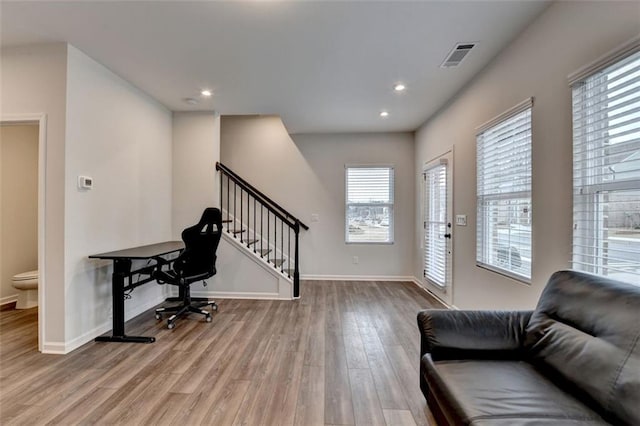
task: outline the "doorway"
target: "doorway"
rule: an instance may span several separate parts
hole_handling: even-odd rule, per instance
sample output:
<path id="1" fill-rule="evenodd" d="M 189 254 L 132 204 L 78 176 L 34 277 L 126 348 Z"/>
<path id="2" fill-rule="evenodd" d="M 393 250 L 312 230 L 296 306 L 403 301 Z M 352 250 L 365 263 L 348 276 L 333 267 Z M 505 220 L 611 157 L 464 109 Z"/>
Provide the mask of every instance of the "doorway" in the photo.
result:
<path id="1" fill-rule="evenodd" d="M 30 223 L 36 225 L 31 229 L 32 234 L 24 239 L 30 239 L 31 247 L 25 250 L 33 251 L 33 246 L 35 242 L 35 261 L 31 257 L 29 265 L 14 266 L 26 270 L 18 272 L 27 272 L 33 269 L 38 269 L 37 311 L 38 325 L 38 351 L 43 352 L 43 339 L 45 325 L 43 321 L 45 309 L 45 224 L 46 210 L 45 205 L 46 183 L 45 177 L 46 163 L 46 114 L 20 114 L 18 115 L 4 115 L 0 117 L 0 128 L 21 129 L 31 133 L 36 140 L 31 142 L 36 153 L 31 152 L 29 160 L 20 160 L 21 165 L 25 161 L 33 162 L 36 170 L 32 170 L 29 185 L 35 189 L 35 194 L 28 195 L 29 198 L 34 198 L 33 207 L 35 211 L 31 210 L 27 213 L 16 213 L 26 206 L 21 200 L 19 204 L 3 205 L 0 219 L 4 222 L 6 212 L 8 216 L 29 216 Z M 14 182 L 24 178 L 20 165 L 12 164 L 8 169 L 2 170 L 3 180 L 15 185 L 20 189 L 23 182 Z M 9 275 L 9 288 L 11 279 L 10 272 L 0 270 L 4 282 Z M 5 245 L 0 252 L 0 257 L 5 258 L 4 254 L 9 253 Z M 26 190 L 17 197 L 26 198 Z M 18 239 L 20 245 L 26 245 L 24 240 Z M 10 244 L 11 251 L 17 249 Z M 4 203 L 4 193 L 0 193 Z M 3 191 L 5 186 L 3 181 Z"/>
<path id="2" fill-rule="evenodd" d="M 453 282 L 452 275 L 453 267 L 452 262 L 453 258 L 452 189 L 453 151 L 449 151 L 444 154 L 426 163 L 423 169 L 423 262 L 423 283 L 425 287 L 449 305 L 453 304 Z"/>

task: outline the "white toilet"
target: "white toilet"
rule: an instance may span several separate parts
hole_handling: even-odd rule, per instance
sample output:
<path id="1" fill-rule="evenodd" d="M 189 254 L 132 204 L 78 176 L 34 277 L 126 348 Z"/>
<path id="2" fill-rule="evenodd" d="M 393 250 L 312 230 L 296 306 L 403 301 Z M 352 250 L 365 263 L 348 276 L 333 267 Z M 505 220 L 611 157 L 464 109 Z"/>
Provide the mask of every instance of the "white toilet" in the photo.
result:
<path id="1" fill-rule="evenodd" d="M 38 271 L 34 270 L 15 275 L 12 279 L 12 286 L 18 290 L 18 299 L 16 305 L 16 309 L 26 309 L 36 307 L 38 304 Z"/>

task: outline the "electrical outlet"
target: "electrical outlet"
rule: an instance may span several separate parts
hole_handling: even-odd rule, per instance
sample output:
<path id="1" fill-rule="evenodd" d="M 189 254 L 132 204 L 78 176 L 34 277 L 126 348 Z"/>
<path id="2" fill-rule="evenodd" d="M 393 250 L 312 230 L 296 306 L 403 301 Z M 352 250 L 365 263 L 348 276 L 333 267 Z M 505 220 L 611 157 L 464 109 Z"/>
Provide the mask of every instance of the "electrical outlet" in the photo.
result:
<path id="1" fill-rule="evenodd" d="M 467 226 L 467 215 L 456 215 L 456 225 L 459 226 Z"/>
<path id="2" fill-rule="evenodd" d="M 358 264 L 359 262 L 359 257 L 357 256 L 353 256 L 352 261 L 353 264 Z"/>

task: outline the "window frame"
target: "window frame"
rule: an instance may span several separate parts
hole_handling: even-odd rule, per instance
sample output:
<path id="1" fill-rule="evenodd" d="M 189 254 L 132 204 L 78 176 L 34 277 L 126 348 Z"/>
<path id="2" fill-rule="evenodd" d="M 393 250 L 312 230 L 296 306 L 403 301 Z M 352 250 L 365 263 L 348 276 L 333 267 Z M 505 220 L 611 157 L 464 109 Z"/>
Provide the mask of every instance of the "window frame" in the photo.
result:
<path id="1" fill-rule="evenodd" d="M 391 164 L 345 164 L 344 183 L 345 181 L 345 209 L 344 213 L 345 221 L 345 237 L 344 235 L 345 244 L 386 245 L 393 245 L 395 241 L 394 229 L 395 225 L 395 166 Z M 389 186 L 390 202 L 386 203 L 350 203 L 348 199 L 349 191 L 349 169 L 389 169 L 390 173 Z M 389 241 L 349 241 L 349 206 L 370 207 L 385 207 L 389 209 Z"/>
<path id="2" fill-rule="evenodd" d="M 533 119 L 533 97 L 529 97 L 476 129 L 476 145 L 477 149 L 476 156 L 476 266 L 510 278 L 530 286 L 533 267 L 533 234 L 532 175 Z M 480 191 L 480 158 L 479 153 L 482 136 L 488 131 L 495 129 L 506 122 L 518 116 L 529 110 L 529 126 L 528 130 L 531 135 L 527 142 L 529 166 L 528 171 L 528 187 L 524 190 L 520 190 L 509 192 L 502 192 L 494 194 L 485 194 Z M 491 261 L 491 254 L 493 241 L 491 237 L 486 235 L 490 226 L 488 222 L 490 217 L 481 213 L 492 203 L 504 201 L 512 201 L 516 203 L 522 200 L 528 201 L 530 208 L 526 213 L 530 224 L 528 249 L 531 264 L 528 276 L 509 269 L 497 261 Z M 509 246 L 508 250 L 509 262 L 511 262 L 511 251 Z M 488 169 L 487 164 L 483 170 Z"/>
<path id="3" fill-rule="evenodd" d="M 572 93 L 572 146 L 573 174 L 572 185 L 573 195 L 572 206 L 573 220 L 571 264 L 572 268 L 604 277 L 621 280 L 636 285 L 640 285 L 640 271 L 624 271 L 609 263 L 612 259 L 619 261 L 625 259 L 610 255 L 610 246 L 613 236 L 609 234 L 612 226 L 609 221 L 610 210 L 606 215 L 604 209 L 613 201 L 601 198 L 627 191 L 640 191 L 640 178 L 605 181 L 605 175 L 599 175 L 599 168 L 616 166 L 606 166 L 617 154 L 614 144 L 606 144 L 604 135 L 591 139 L 575 129 L 583 128 L 591 123 L 589 119 L 594 115 L 606 113 L 611 107 L 607 102 L 607 95 L 618 90 L 604 87 L 607 83 L 605 71 L 626 61 L 633 56 L 638 56 L 630 62 L 640 59 L 640 38 L 636 38 L 568 77 Z M 600 103 L 586 97 L 588 92 L 600 87 L 605 91 L 597 92 L 602 98 Z M 600 130 L 604 134 L 611 127 L 616 128 L 609 122 L 619 120 L 622 116 L 606 117 L 606 126 Z M 610 274 L 617 271 L 637 277 L 628 279 Z M 640 197 L 631 199 L 631 203 L 640 201 Z M 611 74 L 623 67 L 623 63 L 622 67 L 611 69 Z M 632 141 L 630 145 L 632 149 L 638 141 Z M 588 245 L 585 240 L 594 242 Z M 601 104 L 599 109 L 594 107 Z M 600 77 L 603 81 L 597 82 Z"/>

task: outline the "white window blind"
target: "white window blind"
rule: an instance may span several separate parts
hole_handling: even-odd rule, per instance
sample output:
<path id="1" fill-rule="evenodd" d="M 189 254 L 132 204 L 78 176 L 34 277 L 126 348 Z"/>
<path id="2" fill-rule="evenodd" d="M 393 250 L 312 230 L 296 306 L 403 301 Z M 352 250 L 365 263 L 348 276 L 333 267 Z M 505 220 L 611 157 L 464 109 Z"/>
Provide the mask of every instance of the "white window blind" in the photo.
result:
<path id="1" fill-rule="evenodd" d="M 640 52 L 635 52 L 572 84 L 573 106 L 573 187 L 574 191 L 573 206 L 574 227 L 573 232 L 573 268 L 606 276 L 640 285 Z"/>
<path id="2" fill-rule="evenodd" d="M 347 243 L 393 243 L 394 168 L 386 166 L 367 167 L 361 166 L 346 166 L 346 223 L 345 238 Z"/>
<path id="3" fill-rule="evenodd" d="M 424 224 L 425 240 L 424 263 L 425 267 L 424 274 L 429 281 L 440 287 L 445 287 L 447 279 L 447 269 L 450 265 L 447 261 L 447 242 L 444 236 L 447 232 L 447 163 L 445 162 L 425 170 L 425 203 Z"/>
<path id="4" fill-rule="evenodd" d="M 481 128 L 477 136 L 477 264 L 481 266 L 526 282 L 531 279 L 531 209 L 531 121 L 532 99 L 529 99 Z"/>

